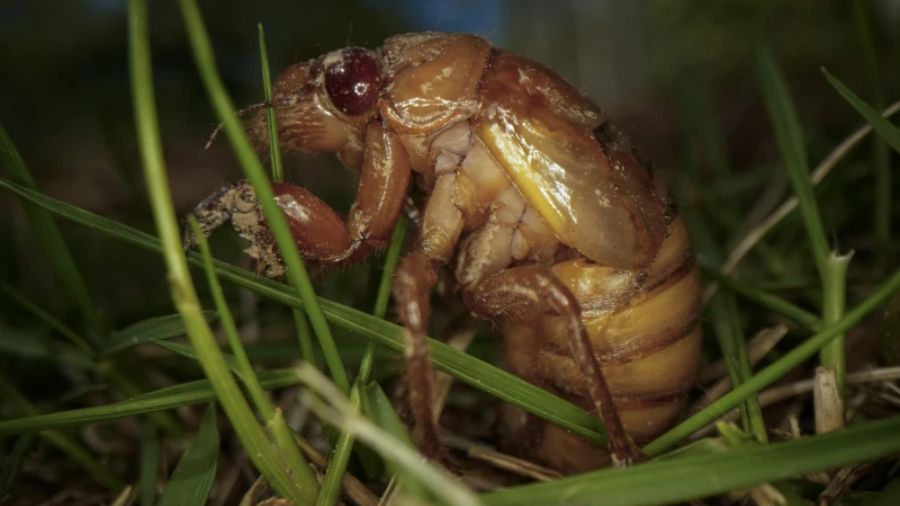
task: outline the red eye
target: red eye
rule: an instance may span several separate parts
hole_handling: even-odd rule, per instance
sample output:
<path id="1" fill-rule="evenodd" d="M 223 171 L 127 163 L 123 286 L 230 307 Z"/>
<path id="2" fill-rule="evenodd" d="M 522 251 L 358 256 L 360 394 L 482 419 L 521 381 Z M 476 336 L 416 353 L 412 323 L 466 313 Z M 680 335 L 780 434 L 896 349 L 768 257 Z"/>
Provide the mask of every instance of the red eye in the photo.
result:
<path id="1" fill-rule="evenodd" d="M 349 115 L 359 115 L 370 109 L 375 103 L 381 87 L 381 81 L 379 65 L 366 49 L 359 48 L 350 48 L 343 50 L 341 60 L 328 66 L 325 72 L 325 88 L 332 103 L 342 112 Z"/>

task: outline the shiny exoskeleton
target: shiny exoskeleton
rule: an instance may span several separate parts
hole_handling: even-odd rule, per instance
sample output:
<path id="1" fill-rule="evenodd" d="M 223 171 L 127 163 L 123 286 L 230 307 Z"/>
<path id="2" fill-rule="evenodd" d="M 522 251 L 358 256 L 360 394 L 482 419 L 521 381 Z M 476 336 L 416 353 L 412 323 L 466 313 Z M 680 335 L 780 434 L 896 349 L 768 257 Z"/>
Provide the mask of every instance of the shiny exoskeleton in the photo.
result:
<path id="1" fill-rule="evenodd" d="M 424 343 L 429 317 L 429 294 L 441 272 L 448 273 L 457 293 L 475 316 L 493 321 L 501 334 L 506 367 L 522 377 L 598 414 L 609 433 L 613 458 L 625 463 L 637 456 L 632 441 L 644 441 L 663 431 L 678 415 L 693 383 L 700 356 L 699 281 L 685 227 L 665 189 L 644 167 L 629 144 L 598 107 L 553 72 L 530 60 L 492 48 L 486 40 L 466 34 L 418 33 L 392 37 L 379 49 L 347 48 L 287 68 L 276 81 L 272 106 L 277 111 L 279 137 L 286 152 L 334 152 L 345 165 L 361 172 L 358 191 L 346 222 L 308 190 L 289 184 L 275 184 L 275 192 L 305 259 L 322 264 L 350 263 L 383 246 L 415 183 L 426 198 L 417 203 L 417 234 L 411 250 L 401 261 L 393 287 L 400 320 L 407 330 L 407 379 L 416 440 L 426 455 L 439 455 L 436 430 L 431 414 L 432 371 Z M 595 467 L 607 461 L 609 454 L 576 436 L 514 408 L 503 409 L 503 436 L 520 453 L 567 472 Z M 195 210 L 207 234 L 228 219 L 251 243 L 249 250 L 268 276 L 282 276 L 284 269 L 248 183 L 238 182 L 215 193 Z M 265 114 L 258 114 L 248 125 L 261 149 L 268 144 Z"/>

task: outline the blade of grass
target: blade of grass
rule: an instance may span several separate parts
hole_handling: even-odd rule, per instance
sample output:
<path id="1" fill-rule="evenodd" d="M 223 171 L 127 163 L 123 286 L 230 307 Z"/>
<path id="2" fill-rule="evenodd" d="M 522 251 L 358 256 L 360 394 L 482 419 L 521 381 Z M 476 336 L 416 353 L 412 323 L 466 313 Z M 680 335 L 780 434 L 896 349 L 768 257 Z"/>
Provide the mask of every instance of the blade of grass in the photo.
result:
<path id="1" fill-rule="evenodd" d="M 830 251 L 814 194 L 799 121 L 787 86 L 771 54 L 766 51 L 760 51 L 757 58 L 758 76 L 766 105 L 782 155 L 785 161 L 794 192 L 798 199 L 800 210 L 822 285 L 823 311 L 823 322 L 826 326 L 838 320 L 843 311 L 843 305 L 836 307 L 838 302 L 843 303 L 847 257 Z M 843 336 L 838 336 L 821 349 L 819 360 L 822 366 L 833 370 L 837 381 L 839 399 L 835 401 L 842 405 L 846 370 L 845 345 Z M 844 413 L 837 405 L 821 412 Z"/>
<path id="2" fill-rule="evenodd" d="M 88 340 L 63 323 L 58 319 L 40 307 L 20 292 L 13 287 L 4 282 L 0 282 L 0 290 L 16 303 L 62 335 L 86 355 L 90 357 L 94 355 L 94 351 Z"/>
<path id="3" fill-rule="evenodd" d="M 3 469 L 0 472 L 0 497 L 11 494 L 28 453 L 32 448 L 35 441 L 35 435 L 30 433 L 24 434 L 18 438 L 9 454 L 5 457 Z"/>
<path id="4" fill-rule="evenodd" d="M 100 314 L 89 293 L 86 282 L 59 229 L 51 215 L 35 207 L 25 204 L 25 213 L 42 251 L 55 271 L 65 289 L 77 305 L 86 323 L 94 331 L 89 336 L 95 344 L 99 343 L 106 337 L 107 329 L 101 318 Z M 0 125 L 0 160 L 6 168 L 12 180 L 28 188 L 37 190 L 37 187 L 26 165 L 3 127 Z"/>
<path id="5" fill-rule="evenodd" d="M 271 166 L 272 172 L 272 180 L 276 182 L 280 182 L 284 180 L 281 154 L 279 146 L 279 140 L 276 111 L 274 107 L 267 107 L 267 122 L 269 141 Z M 266 38 L 264 28 L 262 23 L 258 23 L 258 39 L 260 55 L 262 79 L 263 83 L 264 99 L 266 103 L 271 103 L 273 98 L 271 76 L 267 50 Z"/>
<path id="6" fill-rule="evenodd" d="M 892 124 L 874 109 L 861 99 L 839 80 L 823 67 L 822 71 L 828 81 L 838 92 L 866 121 L 894 150 L 900 153 L 900 129 Z"/>
<path id="7" fill-rule="evenodd" d="M 121 368 L 113 361 L 100 357 L 98 350 L 103 347 L 108 340 L 107 328 L 103 325 L 104 339 L 95 339 L 91 340 L 83 336 L 40 307 L 14 288 L 4 283 L 0 283 L 0 288 L 14 301 L 53 329 L 57 331 L 77 347 L 77 352 L 50 353 L 48 358 L 63 358 L 68 361 L 81 360 L 83 366 L 87 367 L 92 365 L 97 370 L 101 371 L 108 381 L 122 394 L 127 397 L 140 394 L 141 390 L 129 376 L 121 372 Z M 176 434 L 180 432 L 179 424 L 171 417 L 164 413 L 157 413 L 150 416 L 152 421 L 171 434 Z M 52 343 L 47 351 L 53 351 Z"/>
<path id="8" fill-rule="evenodd" d="M 734 296 L 730 293 L 718 293 L 710 306 L 715 336 L 720 348 L 732 385 L 740 385 L 752 376 L 752 366 L 747 351 L 747 346 Z M 721 264 L 721 255 L 706 221 L 694 210 L 689 208 L 684 213 L 685 219 L 691 230 L 699 257 L 705 262 L 717 265 Z M 758 398 L 753 394 L 742 403 L 740 409 L 744 422 L 744 429 L 752 432 L 759 442 L 765 442 L 767 438 L 766 428 Z M 711 271 L 718 272 L 718 268 Z"/>
<path id="9" fill-rule="evenodd" d="M 727 294 L 718 294 L 711 304 L 712 323 L 733 385 L 740 385 L 746 382 L 752 375 L 752 369 L 747 355 L 745 341 L 741 327 L 739 314 L 733 295 Z M 750 395 L 740 406 L 745 430 L 753 434 L 757 441 L 764 443 L 768 440 L 766 428 L 758 398 L 754 395 Z"/>
<path id="10" fill-rule="evenodd" d="M 657 456 L 729 411 L 749 396 L 757 393 L 780 378 L 812 356 L 822 347 L 860 322 L 864 316 L 873 310 L 900 288 L 900 270 L 897 270 L 881 285 L 863 301 L 845 315 L 840 321 L 827 326 L 794 348 L 779 359 L 760 371 L 743 384 L 736 387 L 730 392 L 648 444 L 642 450 L 649 456 Z"/>
<path id="11" fill-rule="evenodd" d="M 273 235 L 286 268 L 286 273 L 291 285 L 302 298 L 308 316 L 322 348 L 330 372 L 336 384 L 346 393 L 350 390 L 349 381 L 336 347 L 328 324 L 320 308 L 303 262 L 298 252 L 285 217 L 276 202 L 271 185 L 259 160 L 248 141 L 243 127 L 236 116 L 234 107 L 218 75 L 213 52 L 199 9 L 194 0 L 178 0 L 197 66 L 213 107 L 223 124 L 223 128 L 239 161 L 254 189 L 268 227 Z"/>
<path id="12" fill-rule="evenodd" d="M 888 455 L 900 451 L 900 416 L 822 435 L 773 444 L 733 449 L 728 451 L 648 462 L 621 469 L 605 469 L 549 482 L 514 487 L 481 496 L 486 506 L 530 504 L 584 505 L 596 504 L 600 497 L 605 506 L 637 506 L 676 503 L 741 489 L 765 482 L 773 482 L 811 472 L 831 469 Z"/>
<path id="13" fill-rule="evenodd" d="M 219 450 L 219 438 L 216 422 L 216 415 L 215 404 L 210 404 L 193 441 L 176 466 L 164 490 L 159 502 L 160 506 L 201 506 L 206 504 L 216 473 Z"/>
<path id="14" fill-rule="evenodd" d="M 125 417 L 149 413 L 213 401 L 218 398 L 209 380 L 200 380 L 167 387 L 116 403 L 106 405 L 35 415 L 0 421 L 0 435 L 24 433 L 77 426 L 113 420 Z M 259 374 L 261 385 L 267 389 L 273 389 L 296 385 L 301 383 L 289 368 Z M 190 358 L 196 358 L 196 354 L 192 354 Z"/>
<path id="15" fill-rule="evenodd" d="M 111 490 L 117 490 L 123 487 L 121 480 L 91 454 L 85 447 L 67 435 L 56 431 L 42 431 L 37 434 L 54 446 L 80 466 L 100 485 Z M 37 410 L 4 376 L 0 374 L 0 397 L 4 398 L 4 403 L 21 413 L 33 416 L 37 414 Z"/>
<path id="16" fill-rule="evenodd" d="M 147 19 L 147 6 L 143 0 L 130 0 L 128 5 L 129 27 L 129 49 L 136 127 L 146 183 L 165 262 L 174 305 L 182 315 L 189 338 L 197 353 L 204 371 L 211 383 L 249 458 L 278 492 L 299 505 L 310 504 L 315 496 L 314 490 L 300 488 L 278 463 L 278 458 L 264 430 L 258 423 L 223 358 L 210 328 L 205 320 L 190 277 L 178 229 L 165 169 L 154 100 Z"/>
<path id="17" fill-rule="evenodd" d="M 506 371 L 430 338 L 429 343 L 432 361 L 438 369 L 476 388 L 599 444 L 606 444 L 605 435 L 596 418 L 577 406 L 533 385 Z M 148 234 L 20 186 L 0 178 L 0 187 L 13 192 L 59 215 L 118 239 L 157 253 L 163 251 L 159 240 Z M 404 347 L 402 329 L 396 325 L 351 308 L 323 298 L 317 298 L 329 322 L 359 336 L 375 341 L 384 348 L 401 354 Z M 292 289 L 280 283 L 261 277 L 241 268 L 217 260 L 213 263 L 220 278 L 253 291 L 272 300 L 292 307 L 303 308 L 303 302 Z M 195 265 L 202 265 L 200 254 L 192 253 L 187 258 Z"/>
<path id="18" fill-rule="evenodd" d="M 160 442 L 158 432 L 152 424 L 143 424 L 140 460 L 140 477 L 139 481 L 140 501 L 141 506 L 154 506 L 156 498 L 156 489 L 158 477 L 159 465 Z"/>
<path id="19" fill-rule="evenodd" d="M 199 362 L 200 358 L 195 349 L 191 346 L 173 342 L 160 340 L 153 343 L 158 346 L 179 355 L 195 360 Z M 244 381 L 243 373 L 238 365 L 234 355 L 222 351 L 223 359 L 235 375 L 242 381 Z"/>
<path id="20" fill-rule="evenodd" d="M 872 142 L 872 154 L 874 178 L 873 221 L 876 241 L 878 245 L 877 261 L 879 270 L 884 271 L 887 264 L 891 235 L 891 189 L 890 152 L 884 138 L 874 138 Z M 884 107 L 885 97 L 878 67 L 875 44 L 870 27 L 866 4 L 863 0 L 855 0 L 852 4 L 852 12 L 860 44 L 866 76 L 869 83 L 872 105 L 878 109 Z"/>
<path id="21" fill-rule="evenodd" d="M 349 432 L 345 431 L 339 435 L 328 463 L 327 469 L 322 481 L 322 487 L 315 506 L 329 506 L 337 504 L 341 492 L 342 480 L 351 456 L 355 437 Z M 351 387 L 349 402 L 352 410 L 358 415 L 360 408 L 360 391 L 358 381 Z"/>
<path id="22" fill-rule="evenodd" d="M 270 107 L 266 110 L 272 178 L 273 182 L 282 182 L 284 178 L 282 155 L 280 150 L 276 111 L 274 107 Z M 291 310 L 298 338 L 302 358 L 311 363 L 316 363 L 317 358 L 314 352 L 309 324 L 306 315 L 300 309 L 292 308 Z M 271 103 L 273 95 L 270 69 L 269 65 L 264 27 L 262 23 L 258 23 L 258 32 L 262 78 L 263 84 L 264 98 L 267 103 Z"/>
<path id="23" fill-rule="evenodd" d="M 362 390 L 362 404 L 364 413 L 380 427 L 389 433 L 403 444 L 412 449 L 416 448 L 403 423 L 398 416 L 386 394 L 377 383 L 372 383 L 365 386 Z M 389 461 L 388 466 L 392 475 L 396 476 L 399 483 L 404 491 L 413 497 L 427 500 L 426 489 L 405 469 Z"/>
<path id="24" fill-rule="evenodd" d="M 339 496 L 342 479 L 351 455 L 353 447 L 353 439 L 348 433 L 344 433 L 338 440 L 330 463 L 322 483 L 322 490 L 317 504 L 324 506 L 335 504 Z M 383 319 L 390 298 L 393 275 L 397 265 L 404 240 L 406 228 L 406 218 L 401 216 L 393 230 L 382 273 L 375 302 L 374 314 L 376 318 Z M 370 340 L 367 344 L 357 378 L 351 391 L 350 401 L 355 413 L 359 413 L 363 393 L 359 390 L 364 388 L 369 381 L 374 367 L 375 342 Z"/>
<path id="25" fill-rule="evenodd" d="M 118 332 L 114 332 L 103 348 L 103 352 L 109 354 L 121 351 L 143 343 L 175 338 L 186 334 L 184 323 L 180 314 L 167 315 L 149 318 L 133 324 Z M 218 317 L 214 311 L 203 311 L 203 317 L 208 322 L 213 322 Z"/>
<path id="26" fill-rule="evenodd" d="M 301 391 L 302 398 L 316 414 L 374 448 L 380 454 L 397 465 L 402 466 L 438 497 L 442 503 L 457 505 L 476 505 L 481 503 L 477 497 L 455 477 L 445 470 L 423 460 L 418 452 L 409 448 L 401 441 L 379 428 L 363 417 L 356 413 L 348 398 L 333 384 L 311 365 L 303 363 L 294 370 L 309 389 Z M 325 400 L 324 402 L 314 395 L 312 391 Z"/>
<path id="27" fill-rule="evenodd" d="M 318 483 L 304 456 L 300 452 L 294 440 L 294 434 L 279 413 L 274 409 L 260 383 L 240 339 L 237 328 L 225 298 L 224 292 L 214 270 L 210 248 L 196 220 L 190 215 L 188 222 L 197 240 L 204 263 L 208 284 L 218 312 L 221 316 L 222 326 L 228 339 L 230 348 L 235 358 L 235 364 L 252 401 L 263 418 L 268 422 L 278 454 L 282 459 L 288 475 L 295 477 L 302 489 L 314 491 L 318 489 Z"/>
<path id="28" fill-rule="evenodd" d="M 405 216 L 400 216 L 393 230 L 385 258 L 373 312 L 374 318 L 384 319 L 391 296 L 394 276 L 405 240 L 408 223 Z M 363 383 L 368 382 L 372 374 L 374 362 L 375 341 L 369 341 L 362 361 L 360 366 L 359 375 Z"/>
<path id="29" fill-rule="evenodd" d="M 707 266 L 705 262 L 700 262 L 703 274 L 713 279 L 718 283 L 733 291 L 748 300 L 779 314 L 787 317 L 809 330 L 818 330 L 822 327 L 821 319 L 814 314 L 803 309 L 780 297 L 759 289 L 731 276 L 724 275 L 719 268 Z"/>
<path id="30" fill-rule="evenodd" d="M 57 362 L 61 364 L 74 365 L 84 369 L 91 369 L 96 365 L 91 356 L 83 353 L 80 349 L 63 342 L 59 342 L 42 333 L 25 328 L 12 327 L 0 322 L 0 354 L 8 355 L 26 359 L 36 359 Z"/>
<path id="31" fill-rule="evenodd" d="M 820 274 L 824 272 L 829 250 L 824 230 L 809 175 L 809 171 L 802 132 L 796 112 L 786 84 L 770 52 L 760 50 L 757 56 L 757 72 L 766 107 L 773 126 L 778 144 L 787 168 L 794 191 L 798 199 L 801 213 L 816 264 Z"/>
<path id="32" fill-rule="evenodd" d="M 722 273 L 726 275 L 734 272 L 740 262 L 762 239 L 770 231 L 794 210 L 798 207 L 798 201 L 796 197 L 791 197 L 745 235 L 730 251 L 723 265 Z M 811 179 L 815 184 L 819 184 L 847 154 L 867 136 L 873 130 L 871 125 L 864 125 L 852 133 L 833 149 L 819 164 L 813 172 Z M 888 118 L 900 111 L 900 99 L 880 112 L 883 117 Z M 718 284 L 711 284 L 706 289 L 703 297 L 704 303 L 710 300 L 717 289 Z"/>

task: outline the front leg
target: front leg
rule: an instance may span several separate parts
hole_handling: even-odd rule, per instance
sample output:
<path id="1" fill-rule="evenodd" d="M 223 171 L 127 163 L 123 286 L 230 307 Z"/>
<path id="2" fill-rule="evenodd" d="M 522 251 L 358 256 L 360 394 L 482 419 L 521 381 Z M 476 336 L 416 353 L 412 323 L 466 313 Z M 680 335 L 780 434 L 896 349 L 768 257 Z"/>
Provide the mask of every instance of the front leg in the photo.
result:
<path id="1" fill-rule="evenodd" d="M 359 186 L 347 223 L 329 206 L 304 188 L 286 183 L 274 183 L 273 188 L 277 202 L 285 214 L 298 249 L 305 259 L 316 263 L 330 265 L 354 261 L 363 257 L 370 251 L 381 247 L 390 233 L 404 203 L 410 179 L 409 159 L 396 135 L 376 121 L 367 128 L 365 146 Z M 265 225 L 256 195 L 248 181 L 242 180 L 222 188 L 197 206 L 194 211 L 206 236 L 229 219 L 241 236 L 251 242 L 247 253 L 259 260 L 267 277 L 279 277 L 284 274 L 284 268 L 270 231 Z M 194 247 L 195 239 L 188 230 L 184 239 L 185 248 Z"/>
<path id="2" fill-rule="evenodd" d="M 585 379 L 590 397 L 608 435 L 610 448 L 614 462 L 618 465 L 627 465 L 639 459 L 641 455 L 625 432 L 608 386 L 587 333 L 582 323 L 580 306 L 575 296 L 553 273 L 548 266 L 540 265 L 530 265 L 506 269 L 489 276 L 465 293 L 466 303 L 477 316 L 494 321 L 523 321 L 545 312 L 553 312 L 565 319 L 571 355 Z"/>

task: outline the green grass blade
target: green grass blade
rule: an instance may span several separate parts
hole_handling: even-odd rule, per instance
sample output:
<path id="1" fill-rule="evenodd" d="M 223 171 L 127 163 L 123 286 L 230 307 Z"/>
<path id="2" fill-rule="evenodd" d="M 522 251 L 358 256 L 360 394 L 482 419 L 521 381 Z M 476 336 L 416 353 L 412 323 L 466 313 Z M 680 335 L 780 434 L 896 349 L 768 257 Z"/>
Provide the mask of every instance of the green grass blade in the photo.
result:
<path id="1" fill-rule="evenodd" d="M 92 347 L 88 340 L 63 323 L 57 318 L 39 306 L 13 287 L 4 282 L 0 282 L 0 289 L 17 304 L 29 312 L 66 338 L 83 353 L 87 356 L 93 356 L 94 352 Z"/>
<path id="2" fill-rule="evenodd" d="M 384 258 L 384 263 L 373 311 L 373 315 L 377 318 L 383 319 L 386 315 L 389 303 L 391 299 L 391 293 L 393 285 L 394 276 L 404 244 L 408 227 L 408 219 L 403 214 L 398 219 L 389 241 L 389 245 Z"/>
<path id="3" fill-rule="evenodd" d="M 217 428 L 215 404 L 210 404 L 193 441 L 176 466 L 164 490 L 159 502 L 160 506 L 201 506 L 206 504 L 216 473 L 219 450 L 219 436 Z"/>
<path id="4" fill-rule="evenodd" d="M 827 324 L 837 320 L 843 309 L 835 310 L 833 301 L 843 301 L 844 293 L 834 293 L 838 290 L 844 292 L 844 279 L 835 279 L 838 274 L 843 278 L 843 271 L 832 266 L 832 258 L 842 258 L 829 250 L 809 171 L 800 124 L 787 86 L 771 54 L 760 50 L 757 61 L 759 79 L 767 109 L 774 128 L 779 146 L 785 161 L 794 192 L 798 200 L 801 213 L 822 285 L 823 295 L 826 305 L 823 309 L 823 321 Z M 845 348 L 843 336 L 839 336 L 821 350 L 820 359 L 822 365 L 834 370 L 839 385 L 844 385 L 845 361 Z"/>
<path id="5" fill-rule="evenodd" d="M 34 434 L 22 434 L 16 441 L 12 449 L 4 459 L 4 466 L 0 474 L 0 497 L 11 494 L 26 458 L 29 452 L 32 448 L 35 440 Z"/>
<path id="6" fill-rule="evenodd" d="M 414 444 L 406 429 L 393 407 L 390 400 L 378 384 L 372 383 L 362 389 L 362 400 L 363 412 L 380 427 L 409 448 L 415 448 Z M 396 476 L 404 491 L 411 496 L 425 500 L 429 497 L 425 488 L 408 471 L 388 460 L 387 464 L 392 475 Z"/>
<path id="7" fill-rule="evenodd" d="M 267 109 L 267 125 L 269 137 L 270 155 L 272 174 L 272 180 L 276 182 L 280 182 L 284 180 L 282 158 L 279 146 L 279 141 L 276 110 L 273 106 Z M 273 98 L 271 76 L 267 50 L 266 38 L 264 28 L 262 23 L 258 23 L 258 34 L 261 68 L 264 96 L 266 102 L 271 103 Z"/>
<path id="8" fill-rule="evenodd" d="M 156 499 L 156 489 L 158 477 L 159 465 L 160 442 L 158 433 L 156 429 L 152 424 L 144 423 L 143 425 L 141 450 L 140 457 L 140 473 L 139 484 L 140 502 L 141 506 L 154 506 Z"/>
<path id="9" fill-rule="evenodd" d="M 231 362 L 232 369 L 237 368 L 237 373 L 242 380 L 253 403 L 264 419 L 270 419 L 274 413 L 274 409 L 259 382 L 255 372 L 241 341 L 237 327 L 227 303 L 223 290 L 213 268 L 211 252 L 206 239 L 203 235 L 199 225 L 193 216 L 188 216 L 188 224 L 197 238 L 198 246 L 203 259 L 203 265 L 208 285 L 218 313 L 222 315 L 221 325 L 229 344 L 233 358 Z"/>
<path id="10" fill-rule="evenodd" d="M 111 490 L 117 490 L 122 488 L 123 484 L 120 479 L 93 455 L 81 444 L 66 434 L 55 431 L 42 431 L 38 434 L 45 440 L 58 449 L 85 470 L 97 483 Z M 0 398 L 6 406 L 11 406 L 15 411 L 36 417 L 37 411 L 31 403 L 0 373 Z M 33 432 L 37 429 L 32 429 L 28 432 Z"/>
<path id="11" fill-rule="evenodd" d="M 210 291 L 213 297 L 218 313 L 222 315 L 222 325 L 228 340 L 237 368 L 250 397 L 259 412 L 268 423 L 279 456 L 289 476 L 294 476 L 303 490 L 317 490 L 318 483 L 305 458 L 300 452 L 294 440 L 294 435 L 282 417 L 274 409 L 260 383 L 239 337 L 238 330 L 227 303 L 223 290 L 214 270 L 210 248 L 196 220 L 191 216 L 188 221 L 198 242 Z"/>
<path id="12" fill-rule="evenodd" d="M 265 431 L 260 426 L 223 358 L 210 328 L 205 320 L 191 280 L 181 242 L 164 163 L 154 100 L 147 19 L 147 6 L 143 0 L 129 0 L 129 52 L 137 135 L 146 182 L 174 303 L 183 318 L 188 335 L 204 370 L 211 383 L 249 458 L 278 492 L 299 505 L 310 504 L 316 490 L 301 489 L 278 463 L 278 459 Z"/>
<path id="13" fill-rule="evenodd" d="M 732 409 L 749 396 L 757 393 L 780 378 L 812 356 L 825 345 L 857 324 L 868 314 L 900 288 L 900 270 L 897 270 L 880 286 L 862 302 L 849 312 L 838 322 L 823 329 L 759 372 L 742 385 L 737 386 L 727 394 L 667 432 L 643 448 L 646 455 L 657 456 Z"/>
<path id="14" fill-rule="evenodd" d="M 900 153 L 900 129 L 886 119 L 876 110 L 870 106 L 833 75 L 822 67 L 822 71 L 828 81 L 838 92 L 894 150 Z"/>
<path id="15" fill-rule="evenodd" d="M 606 438 L 597 418 L 571 403 L 535 386 L 508 372 L 435 340 L 429 340 L 432 360 L 437 368 L 464 382 L 599 444 L 605 444 Z M 161 248 L 159 241 L 150 235 L 127 226 L 14 184 L 0 178 L 0 187 L 16 193 L 54 213 L 110 236 L 159 254 Z M 395 352 L 402 353 L 404 345 L 402 329 L 396 325 L 359 311 L 320 297 L 319 303 L 330 322 Z M 303 308 L 303 302 L 291 288 L 224 262 L 216 261 L 214 265 L 220 278 L 249 289 L 267 298 L 294 307 Z M 188 256 L 191 263 L 202 265 L 201 257 L 195 253 Z"/>
<path id="16" fill-rule="evenodd" d="M 439 498 L 441 503 L 460 506 L 473 506 L 481 503 L 477 497 L 455 477 L 445 470 L 423 460 L 420 454 L 358 414 L 345 395 L 317 370 L 310 365 L 303 363 L 294 370 L 309 389 L 301 391 L 303 401 L 320 417 L 344 431 L 349 433 L 374 449 L 387 459 L 404 468 Z"/>
<path id="17" fill-rule="evenodd" d="M 733 295 L 726 293 L 719 293 L 712 301 L 710 307 L 713 327 L 732 381 L 732 385 L 738 386 L 746 382 L 753 375 L 746 349 L 746 344 L 740 323 L 740 317 Z M 756 395 L 750 395 L 740 406 L 745 430 L 750 433 L 760 442 L 767 442 L 767 432 L 760 405 Z"/>
<path id="18" fill-rule="evenodd" d="M 873 219 L 875 235 L 878 247 L 877 259 L 879 270 L 883 271 L 889 259 L 888 251 L 890 247 L 892 214 L 890 156 L 890 151 L 884 139 L 876 137 L 871 144 L 874 178 Z M 866 0 L 853 0 L 852 5 L 853 18 L 860 44 L 866 76 L 871 92 L 870 98 L 874 107 L 880 109 L 884 107 L 885 96 L 878 66 L 877 50 L 870 26 Z"/>
<path id="19" fill-rule="evenodd" d="M 376 318 L 384 319 L 391 296 L 394 276 L 404 244 L 408 224 L 405 216 L 400 216 L 392 233 L 387 251 L 376 297 L 373 314 Z M 369 342 L 359 369 L 359 376 L 362 380 L 362 384 L 369 381 L 371 376 L 374 362 L 374 341 Z"/>
<path id="20" fill-rule="evenodd" d="M 212 49 L 199 9 L 193 0 L 180 0 L 179 3 L 199 71 L 214 109 L 222 122 L 224 132 L 230 141 L 236 156 L 253 186 L 268 227 L 271 231 L 285 264 L 286 273 L 291 285 L 301 296 L 311 323 L 322 348 L 326 363 L 335 382 L 344 392 L 349 392 L 350 386 L 348 377 L 336 348 L 331 331 L 318 303 L 302 259 L 298 252 L 284 214 L 277 204 L 269 181 L 261 164 L 245 134 L 244 128 L 236 116 L 234 107 L 219 77 Z"/>
<path id="21" fill-rule="evenodd" d="M 350 459 L 352 452 L 354 440 L 353 435 L 349 432 L 345 431 L 340 433 L 328 463 L 326 473 L 322 481 L 322 487 L 315 506 L 331 506 L 337 504 L 341 490 L 343 476 Z M 354 412 L 358 414 L 360 407 L 360 390 L 357 382 L 351 389 L 349 402 Z"/>
<path id="22" fill-rule="evenodd" d="M 0 420 L 0 436 L 10 434 L 27 433 L 44 430 L 79 426 L 192 405 L 216 400 L 216 394 L 208 380 L 198 380 L 164 388 L 113 404 L 69 410 L 5 420 Z M 259 374 L 262 388 L 273 389 L 297 385 L 301 382 L 290 369 L 281 369 Z M 191 354 L 191 358 L 196 358 L 196 354 Z"/>
<path id="23" fill-rule="evenodd" d="M 57 362 L 61 364 L 73 365 L 86 369 L 94 367 L 95 363 L 90 355 L 85 354 L 82 350 L 66 343 L 55 340 L 43 333 L 37 333 L 26 328 L 10 327 L 0 321 L 0 353 L 26 359 L 37 359 Z"/>
<path id="24" fill-rule="evenodd" d="M 761 49 L 757 56 L 757 73 L 765 104 L 795 193 L 798 199 L 801 213 L 819 273 L 823 272 L 829 249 L 809 174 L 809 169 L 802 132 L 795 108 L 786 84 L 771 54 Z"/>
<path id="25" fill-rule="evenodd" d="M 158 346 L 181 356 L 195 360 L 200 361 L 199 355 L 192 346 L 174 342 L 160 340 L 153 343 Z M 243 381 L 244 379 L 241 368 L 239 367 L 234 355 L 222 351 L 223 359 L 230 369 Z"/>
<path id="26" fill-rule="evenodd" d="M 106 335 L 107 330 L 90 295 L 85 281 L 60 231 L 51 215 L 31 206 L 25 205 L 25 213 L 40 245 L 41 250 L 47 257 L 65 289 L 73 299 L 80 310 L 85 321 L 95 331 L 94 342 L 100 342 Z M 26 165 L 2 125 L 0 125 L 0 161 L 5 167 L 12 180 L 26 187 L 37 190 L 36 185 Z"/>
<path id="27" fill-rule="evenodd" d="M 406 218 L 401 216 L 394 228 L 388 248 L 375 302 L 374 316 L 380 319 L 384 318 L 390 298 L 393 277 L 404 241 L 406 229 Z M 336 443 L 333 455 L 322 484 L 322 492 L 319 497 L 319 505 L 330 505 L 335 503 L 340 493 L 341 481 L 352 452 L 354 439 L 348 434 L 344 432 Z M 358 413 L 363 395 L 360 389 L 365 388 L 370 378 L 374 368 L 375 341 L 370 340 L 367 344 L 357 377 L 350 396 L 352 406 Z"/>
<path id="28" fill-rule="evenodd" d="M 588 505 L 598 504 L 598 497 L 605 506 L 637 506 L 676 503 L 746 488 L 757 484 L 785 479 L 806 473 L 831 469 L 888 455 L 900 451 L 900 416 L 889 419 L 860 425 L 846 430 L 774 444 L 735 449 L 720 453 L 654 461 L 622 469 L 607 469 L 566 478 L 552 482 L 515 487 L 482 496 L 485 506 L 499 506 L 527 504 Z"/>
<path id="29" fill-rule="evenodd" d="M 752 375 L 752 366 L 749 360 L 742 326 L 734 295 L 730 293 L 717 293 L 710 304 L 710 311 L 713 329 L 733 385 L 741 385 Z M 685 219 L 691 230 L 699 257 L 707 263 L 717 265 L 721 264 L 721 255 L 712 237 L 707 223 L 695 211 L 689 210 L 685 212 Z M 745 429 L 753 433 L 759 442 L 767 441 L 766 428 L 758 398 L 754 395 L 747 398 L 740 406 Z M 708 269 L 718 274 L 718 268 Z M 734 284 L 741 284 L 735 280 Z"/>
<path id="30" fill-rule="evenodd" d="M 269 151 L 272 175 L 272 181 L 279 182 L 284 181 L 284 175 L 281 150 L 280 151 L 276 111 L 274 107 L 269 107 L 266 112 L 269 141 Z M 308 362 L 313 363 L 318 362 L 314 351 L 309 323 L 305 314 L 301 310 L 294 308 L 291 310 L 302 358 Z M 272 103 L 272 86 L 265 34 L 262 23 L 258 23 L 258 33 L 260 53 L 261 69 L 263 84 L 264 98 L 267 103 Z"/>
<path id="31" fill-rule="evenodd" d="M 186 335 L 185 326 L 181 314 L 172 314 L 149 318 L 133 324 L 118 332 L 114 332 L 103 348 L 103 352 L 109 354 L 118 352 L 140 344 L 162 340 L 170 339 Z M 208 322 L 216 321 L 217 316 L 215 311 L 203 311 L 203 317 Z"/>
<path id="32" fill-rule="evenodd" d="M 718 283 L 746 299 L 772 311 L 791 319 L 805 328 L 813 331 L 821 329 L 822 324 L 821 319 L 814 314 L 780 297 L 759 289 L 731 276 L 723 274 L 720 269 L 700 263 L 704 275 L 713 279 Z"/>

